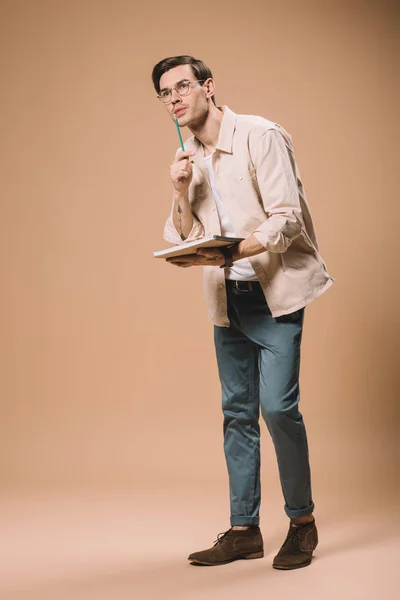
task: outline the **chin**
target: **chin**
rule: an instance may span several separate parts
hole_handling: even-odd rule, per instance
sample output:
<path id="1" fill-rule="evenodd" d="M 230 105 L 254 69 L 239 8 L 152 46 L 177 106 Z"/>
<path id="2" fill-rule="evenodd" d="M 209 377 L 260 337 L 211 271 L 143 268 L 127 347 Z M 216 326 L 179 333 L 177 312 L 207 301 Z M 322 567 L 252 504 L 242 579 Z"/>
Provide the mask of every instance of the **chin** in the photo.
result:
<path id="1" fill-rule="evenodd" d="M 182 118 L 178 118 L 178 123 L 181 128 L 186 126 L 190 125 L 191 121 L 191 119 L 186 117 L 186 115 L 183 115 Z"/>

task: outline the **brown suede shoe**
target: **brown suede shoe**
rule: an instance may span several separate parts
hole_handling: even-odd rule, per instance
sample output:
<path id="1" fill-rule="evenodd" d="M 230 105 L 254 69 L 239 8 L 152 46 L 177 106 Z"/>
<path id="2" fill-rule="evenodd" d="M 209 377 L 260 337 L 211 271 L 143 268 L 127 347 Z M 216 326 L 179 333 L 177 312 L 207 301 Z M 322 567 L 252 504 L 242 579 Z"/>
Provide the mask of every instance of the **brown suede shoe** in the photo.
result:
<path id="1" fill-rule="evenodd" d="M 288 570 L 308 566 L 311 562 L 312 554 L 318 543 L 318 534 L 314 518 L 312 522 L 306 523 L 301 523 L 296 526 L 290 523 L 289 531 L 285 540 L 277 555 L 274 558 L 272 566 L 277 569 L 281 569 Z"/>
<path id="2" fill-rule="evenodd" d="M 187 557 L 193 564 L 208 565 L 220 565 L 228 563 L 238 559 L 250 559 L 261 558 L 264 556 L 263 545 L 263 539 L 259 527 L 253 525 L 245 530 L 233 530 L 232 527 L 227 531 L 218 535 L 213 547 L 206 550 L 193 553 Z"/>

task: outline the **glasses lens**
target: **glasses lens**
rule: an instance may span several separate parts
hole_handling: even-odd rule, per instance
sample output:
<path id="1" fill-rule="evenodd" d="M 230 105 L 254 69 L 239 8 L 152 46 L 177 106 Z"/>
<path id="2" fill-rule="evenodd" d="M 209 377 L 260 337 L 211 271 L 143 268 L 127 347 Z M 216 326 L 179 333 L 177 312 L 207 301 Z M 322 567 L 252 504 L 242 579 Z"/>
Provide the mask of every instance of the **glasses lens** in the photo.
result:
<path id="1" fill-rule="evenodd" d="M 202 83 L 206 80 L 196 80 L 195 82 L 185 81 L 180 82 L 174 89 L 181 96 L 187 95 L 190 91 L 190 87 L 191 83 Z M 164 90 L 159 94 L 159 98 L 165 103 L 170 103 L 172 96 L 172 90 Z"/>
<path id="2" fill-rule="evenodd" d="M 160 94 L 159 96 L 162 102 L 167 103 L 171 100 L 171 92 L 168 90 L 163 90 Z"/>
<path id="3" fill-rule="evenodd" d="M 190 82 L 186 81 L 182 81 L 176 88 L 180 96 L 181 95 L 187 95 L 189 92 L 190 86 Z"/>

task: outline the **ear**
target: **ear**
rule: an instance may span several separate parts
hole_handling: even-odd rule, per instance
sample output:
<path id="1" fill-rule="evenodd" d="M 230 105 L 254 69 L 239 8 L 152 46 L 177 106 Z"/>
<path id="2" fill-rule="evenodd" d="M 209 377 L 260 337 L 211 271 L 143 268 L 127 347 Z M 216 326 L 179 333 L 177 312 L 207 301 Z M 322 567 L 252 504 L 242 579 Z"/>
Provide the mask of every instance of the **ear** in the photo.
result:
<path id="1" fill-rule="evenodd" d="M 215 91 L 215 84 L 213 79 L 211 78 L 208 78 L 203 84 L 205 88 L 206 86 L 207 92 L 207 98 L 211 98 L 214 95 Z"/>

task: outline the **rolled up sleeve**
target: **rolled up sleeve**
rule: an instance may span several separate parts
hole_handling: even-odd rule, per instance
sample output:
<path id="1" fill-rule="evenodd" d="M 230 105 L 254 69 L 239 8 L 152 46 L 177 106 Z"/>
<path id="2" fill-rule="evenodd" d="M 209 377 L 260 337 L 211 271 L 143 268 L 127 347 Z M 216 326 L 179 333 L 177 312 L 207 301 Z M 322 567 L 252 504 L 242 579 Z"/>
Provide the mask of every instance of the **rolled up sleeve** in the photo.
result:
<path id="1" fill-rule="evenodd" d="M 251 233 L 269 252 L 284 253 L 295 238 L 300 234 L 303 224 L 299 194 L 296 175 L 289 155 L 292 151 L 287 145 L 283 136 L 278 130 L 270 129 L 263 134 L 258 141 L 253 153 L 253 159 L 258 185 L 267 219 Z"/>

